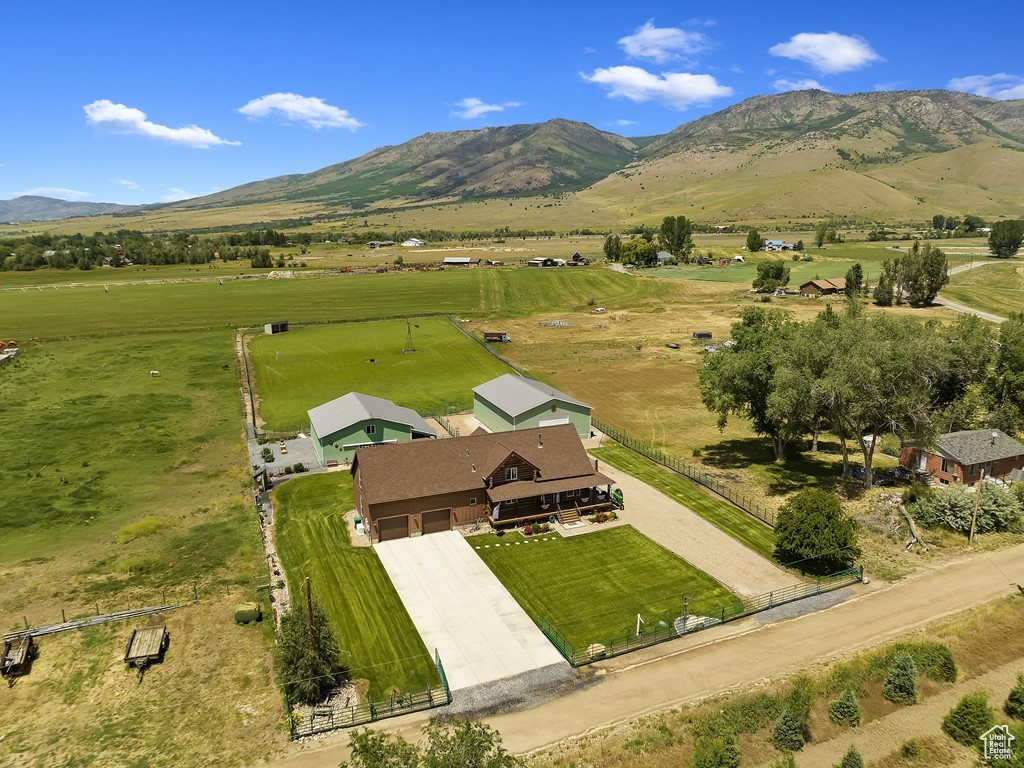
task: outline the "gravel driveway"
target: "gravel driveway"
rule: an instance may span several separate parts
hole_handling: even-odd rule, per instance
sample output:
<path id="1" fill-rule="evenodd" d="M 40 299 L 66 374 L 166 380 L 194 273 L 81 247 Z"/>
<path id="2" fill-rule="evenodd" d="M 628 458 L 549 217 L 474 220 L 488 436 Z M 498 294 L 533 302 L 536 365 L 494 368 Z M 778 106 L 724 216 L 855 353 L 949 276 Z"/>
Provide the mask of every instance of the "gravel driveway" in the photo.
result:
<path id="1" fill-rule="evenodd" d="M 623 490 L 626 504 L 622 517 L 646 536 L 719 581 L 739 597 L 750 597 L 802 582 L 799 577 L 780 568 L 737 541 L 686 507 L 640 480 L 611 466 L 603 461 L 600 469 Z"/>

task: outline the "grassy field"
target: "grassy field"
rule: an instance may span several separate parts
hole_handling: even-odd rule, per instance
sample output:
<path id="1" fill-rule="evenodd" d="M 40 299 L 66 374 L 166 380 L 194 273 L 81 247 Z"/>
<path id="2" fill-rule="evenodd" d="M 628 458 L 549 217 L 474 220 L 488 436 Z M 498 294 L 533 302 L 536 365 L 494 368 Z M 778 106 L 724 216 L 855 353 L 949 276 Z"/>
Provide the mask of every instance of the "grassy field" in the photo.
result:
<path id="1" fill-rule="evenodd" d="M 301 605 L 305 599 L 302 588 L 304 577 L 310 576 L 314 597 L 320 601 L 331 618 L 342 648 L 352 654 L 343 658 L 350 665 L 352 678 L 369 680 L 370 695 L 380 697 L 389 694 L 393 687 L 406 691 L 420 690 L 438 682 L 436 667 L 374 550 L 370 547 L 353 547 L 344 516 L 353 506 L 351 477 L 345 471 L 292 479 L 274 492 L 276 540 L 280 557 L 288 577 L 293 603 Z"/>
<path id="2" fill-rule="evenodd" d="M 474 536 L 468 541 L 492 571 L 535 622 L 547 617 L 571 645 L 582 649 L 592 643 L 605 643 L 634 633 L 638 612 L 651 630 L 661 621 L 669 623 L 681 615 L 683 594 L 694 599 L 690 613 L 716 615 L 720 609 L 737 601 L 720 583 L 648 539 L 629 525 L 576 537 L 541 536 L 537 543 L 515 546 L 524 540 L 520 533 Z"/>
<path id="3" fill-rule="evenodd" d="M 69 618 L 171 601 L 190 603 L 195 585 L 201 601 L 152 620 L 166 624 L 173 638 L 165 662 L 150 669 L 142 686 L 121 661 L 127 636 L 146 619 L 44 638 L 30 674 L 5 693 L 4 711 L 23 714 L 9 719 L 0 748 L 0 764 L 34 766 L 176 766 L 184 764 L 244 765 L 254 749 L 270 755 L 283 746 L 282 710 L 268 658 L 269 624 L 241 628 L 231 621 L 234 604 L 255 598 L 255 584 L 266 580 L 241 435 L 240 411 L 231 335 L 220 331 L 203 333 L 127 335 L 28 344 L 20 359 L 0 369 L 0 392 L 5 428 L 0 431 L 0 570 L 0 626 L 6 631 L 23 623 L 49 624 Z"/>
<path id="4" fill-rule="evenodd" d="M 990 313 L 1005 317 L 1010 313 L 1024 311 L 1024 264 L 1018 258 L 1010 261 L 989 263 L 982 267 L 954 275 L 950 284 L 942 290 L 941 296 Z"/>
<path id="5" fill-rule="evenodd" d="M 451 403 L 470 407 L 473 387 L 510 370 L 455 327 L 445 318 L 417 318 L 410 322 L 416 354 L 403 354 L 407 336 L 406 321 L 304 327 L 285 334 L 255 336 L 248 342 L 259 400 L 259 413 L 269 429 L 286 430 L 307 423 L 307 410 L 353 390 L 389 399 L 422 413 Z"/>
<path id="6" fill-rule="evenodd" d="M 704 491 L 694 483 L 613 442 L 609 441 L 605 446 L 589 451 L 597 458 L 643 481 L 684 505 L 734 538 L 769 560 L 773 558 L 775 535 L 772 530 L 736 507 Z"/>
<path id="7" fill-rule="evenodd" d="M 125 329 L 168 330 L 203 329 L 258 325 L 277 320 L 300 322 L 351 321 L 441 313 L 484 313 L 497 319 L 559 309 L 585 309 L 589 300 L 610 308 L 635 306 L 679 294 L 677 286 L 667 281 L 638 281 L 632 277 L 596 267 L 554 269 L 469 269 L 438 272 L 355 275 L 307 279 L 185 283 L 111 286 L 108 293 L 97 284 L 92 287 L 0 292 L 0 336 L 17 339 L 124 333 Z"/>

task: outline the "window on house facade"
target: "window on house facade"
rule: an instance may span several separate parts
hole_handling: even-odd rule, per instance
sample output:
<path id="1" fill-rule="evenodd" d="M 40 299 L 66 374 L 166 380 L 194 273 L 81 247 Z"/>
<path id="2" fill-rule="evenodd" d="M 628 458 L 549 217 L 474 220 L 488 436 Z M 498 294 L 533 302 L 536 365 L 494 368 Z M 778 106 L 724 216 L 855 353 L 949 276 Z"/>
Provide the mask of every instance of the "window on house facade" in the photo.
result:
<path id="1" fill-rule="evenodd" d="M 941 459 L 941 471 L 947 473 L 951 473 L 951 466 L 952 462 L 945 458 Z"/>
<path id="2" fill-rule="evenodd" d="M 474 507 L 477 503 L 477 498 L 472 496 L 469 500 L 469 505 Z"/>
<path id="3" fill-rule="evenodd" d="M 368 436 L 373 436 L 376 432 L 376 425 L 372 424 L 367 425 L 365 431 Z"/>
<path id="4" fill-rule="evenodd" d="M 571 498 L 576 497 L 580 495 L 580 491 L 578 490 L 570 490 L 565 493 L 567 498 Z"/>
<path id="5" fill-rule="evenodd" d="M 506 467 L 505 470 L 505 481 L 512 481 L 517 480 L 518 476 L 518 467 Z"/>

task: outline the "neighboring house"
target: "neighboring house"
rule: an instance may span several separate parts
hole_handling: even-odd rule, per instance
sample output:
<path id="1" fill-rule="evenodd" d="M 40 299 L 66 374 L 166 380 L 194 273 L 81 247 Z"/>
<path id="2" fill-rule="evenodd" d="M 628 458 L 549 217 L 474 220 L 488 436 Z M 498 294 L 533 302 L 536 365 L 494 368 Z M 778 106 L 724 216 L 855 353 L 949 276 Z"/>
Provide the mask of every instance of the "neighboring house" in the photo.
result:
<path id="1" fill-rule="evenodd" d="M 308 411 L 315 452 L 322 465 L 330 461 L 351 462 L 358 447 L 425 438 L 436 438 L 436 432 L 412 409 L 395 405 L 392 401 L 355 392 L 352 392 Z"/>
<path id="2" fill-rule="evenodd" d="M 778 240 L 765 240 L 764 243 L 763 250 L 772 252 L 775 251 L 782 251 L 793 250 L 793 244 Z"/>
<path id="3" fill-rule="evenodd" d="M 817 279 L 806 282 L 800 286 L 799 291 L 802 296 L 824 296 L 845 293 L 846 287 L 846 278 L 833 278 L 831 279 Z"/>
<path id="4" fill-rule="evenodd" d="M 496 526 L 554 518 L 566 523 L 578 520 L 580 513 L 610 509 L 611 479 L 597 471 L 597 461 L 591 461 L 571 424 L 534 430 L 494 434 L 482 434 L 432 441 L 416 441 L 373 448 L 358 448 L 351 468 L 356 509 L 372 539 L 377 542 L 450 530 L 457 525 L 469 525 L 486 519 Z"/>
<path id="5" fill-rule="evenodd" d="M 1001 431 L 988 429 L 948 433 L 940 436 L 933 447 L 905 446 L 901 449 L 900 462 L 906 468 L 931 475 L 943 484 L 958 483 L 973 485 L 981 480 L 981 474 L 984 469 L 984 477 L 1008 481 L 1015 470 L 1024 469 L 1024 445 Z"/>
<path id="6" fill-rule="evenodd" d="M 656 255 L 658 263 L 661 265 L 663 265 L 674 259 L 673 255 L 666 251 L 659 251 Z"/>
<path id="7" fill-rule="evenodd" d="M 424 241 L 417 238 L 410 238 L 399 244 L 403 247 L 419 247 L 424 245 Z"/>
<path id="8" fill-rule="evenodd" d="M 369 249 L 374 249 L 386 247 L 390 247 L 395 245 L 394 241 L 386 240 L 388 241 L 370 241 L 366 244 Z"/>
<path id="9" fill-rule="evenodd" d="M 477 257 L 445 257 L 442 262 L 444 266 L 479 266 L 481 262 L 481 259 Z"/>
<path id="10" fill-rule="evenodd" d="M 474 398 L 474 417 L 491 432 L 504 432 L 573 423 L 580 438 L 590 437 L 592 410 L 590 406 L 554 388 L 535 380 L 511 374 L 504 375 L 473 388 Z"/>
<path id="11" fill-rule="evenodd" d="M 537 257 L 528 261 L 528 266 L 535 267 L 553 267 L 557 265 L 554 259 L 549 257 Z"/>

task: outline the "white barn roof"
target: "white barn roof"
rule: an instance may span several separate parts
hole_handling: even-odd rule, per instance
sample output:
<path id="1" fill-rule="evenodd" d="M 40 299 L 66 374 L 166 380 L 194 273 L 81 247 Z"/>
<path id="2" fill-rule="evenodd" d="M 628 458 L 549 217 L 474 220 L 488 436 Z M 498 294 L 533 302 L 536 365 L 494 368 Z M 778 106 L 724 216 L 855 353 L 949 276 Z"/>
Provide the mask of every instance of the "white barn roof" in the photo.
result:
<path id="1" fill-rule="evenodd" d="M 511 374 L 506 374 L 476 387 L 472 391 L 499 408 L 510 416 L 517 416 L 527 411 L 554 400 L 589 408 L 590 406 L 542 382 Z"/>
<path id="2" fill-rule="evenodd" d="M 411 409 L 395 405 L 392 401 L 356 392 L 352 392 L 307 411 L 313 429 L 319 437 L 324 437 L 339 431 L 353 424 L 370 419 L 378 419 L 408 425 L 415 432 L 436 436 L 436 431 L 429 427 L 420 415 Z"/>

